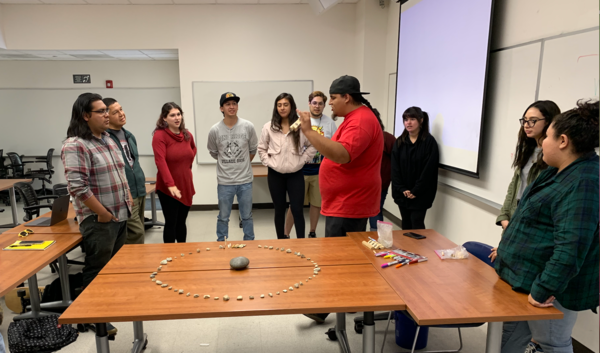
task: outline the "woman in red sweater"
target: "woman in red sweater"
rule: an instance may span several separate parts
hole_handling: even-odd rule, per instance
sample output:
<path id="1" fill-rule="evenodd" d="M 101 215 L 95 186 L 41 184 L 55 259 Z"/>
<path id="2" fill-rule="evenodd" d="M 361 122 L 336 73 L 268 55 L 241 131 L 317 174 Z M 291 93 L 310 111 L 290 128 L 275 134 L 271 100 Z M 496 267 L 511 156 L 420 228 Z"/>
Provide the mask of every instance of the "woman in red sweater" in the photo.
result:
<path id="1" fill-rule="evenodd" d="M 160 200 L 165 222 L 163 237 L 165 243 L 186 242 L 187 231 L 186 224 L 186 219 L 192 203 L 192 198 L 195 193 L 191 169 L 197 150 L 192 135 L 185 127 L 182 109 L 175 102 L 164 103 L 153 134 L 152 146 L 158 171 L 156 185 L 156 192 Z"/>

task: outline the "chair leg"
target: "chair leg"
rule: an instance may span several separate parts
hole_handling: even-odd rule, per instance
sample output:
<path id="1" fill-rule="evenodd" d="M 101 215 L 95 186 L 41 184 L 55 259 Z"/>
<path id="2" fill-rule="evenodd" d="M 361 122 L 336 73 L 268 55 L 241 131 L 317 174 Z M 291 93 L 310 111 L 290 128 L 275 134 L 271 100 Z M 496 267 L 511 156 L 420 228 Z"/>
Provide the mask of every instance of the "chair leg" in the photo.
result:
<path id="1" fill-rule="evenodd" d="M 386 329 L 385 328 L 384 335 L 381 349 L 381 353 L 383 353 L 386 341 L 386 338 L 389 327 L 390 321 L 391 321 L 392 311 L 390 311 L 388 317 Z"/>
<path id="2" fill-rule="evenodd" d="M 413 344 L 411 351 L 411 353 L 414 353 L 416 345 L 420 330 L 421 326 L 417 326 L 417 327 L 414 339 Z"/>
<path id="3" fill-rule="evenodd" d="M 459 326 L 458 328 L 459 344 L 459 348 L 455 350 L 446 350 L 426 351 L 422 351 L 419 353 L 456 353 L 461 351 L 463 347 L 463 343 L 462 338 L 461 329 Z M 411 353 L 414 353 L 417 340 L 420 328 L 418 325 Z"/>

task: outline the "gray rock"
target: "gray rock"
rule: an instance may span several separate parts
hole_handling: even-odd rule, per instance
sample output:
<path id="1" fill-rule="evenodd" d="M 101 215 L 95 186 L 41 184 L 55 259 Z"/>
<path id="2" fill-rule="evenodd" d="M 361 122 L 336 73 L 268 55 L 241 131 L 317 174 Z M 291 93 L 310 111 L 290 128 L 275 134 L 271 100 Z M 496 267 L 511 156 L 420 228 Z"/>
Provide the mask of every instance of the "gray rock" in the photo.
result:
<path id="1" fill-rule="evenodd" d="M 194 298 L 198 298 L 199 296 L 199 294 L 194 294 Z"/>
<path id="2" fill-rule="evenodd" d="M 292 252 L 291 249 L 287 249 L 286 252 L 287 253 L 291 253 Z"/>
<path id="3" fill-rule="evenodd" d="M 169 285 L 167 284 L 162 284 L 161 287 L 163 288 L 165 288 Z"/>
<path id="4" fill-rule="evenodd" d="M 254 296 L 250 295 L 252 296 L 249 296 L 249 299 L 254 299 Z"/>
<path id="5" fill-rule="evenodd" d="M 249 259 L 245 257 L 236 257 L 230 260 L 230 265 L 232 269 L 238 270 L 242 270 L 246 268 L 249 264 Z"/>
<path id="6" fill-rule="evenodd" d="M 229 299 L 230 299 L 228 295 L 224 295 L 226 296 L 223 296 L 223 300 L 225 301 L 229 301 Z"/>
<path id="7" fill-rule="evenodd" d="M 200 253 L 200 249 L 196 249 L 196 252 L 199 253 Z"/>
<path id="8" fill-rule="evenodd" d="M 204 295 L 204 299 L 209 299 L 210 297 L 210 295 Z"/>
<path id="9" fill-rule="evenodd" d="M 162 282 L 158 280 L 156 282 L 157 285 L 162 285 Z"/>
<path id="10" fill-rule="evenodd" d="M 166 260 L 164 260 L 159 263 L 162 265 L 167 265 L 168 261 Z"/>
<path id="11" fill-rule="evenodd" d="M 294 286 L 295 288 L 299 288 L 299 284 L 297 283 L 295 283 Z"/>

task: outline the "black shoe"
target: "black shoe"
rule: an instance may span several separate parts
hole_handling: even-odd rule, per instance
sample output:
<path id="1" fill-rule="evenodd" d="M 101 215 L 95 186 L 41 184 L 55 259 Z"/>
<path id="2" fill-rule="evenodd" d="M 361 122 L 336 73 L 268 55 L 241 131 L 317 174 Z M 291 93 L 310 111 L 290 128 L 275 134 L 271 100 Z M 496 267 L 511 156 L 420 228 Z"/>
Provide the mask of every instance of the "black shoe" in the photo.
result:
<path id="1" fill-rule="evenodd" d="M 316 233 L 314 232 L 309 232 L 308 237 L 311 238 L 316 238 Z"/>
<path id="2" fill-rule="evenodd" d="M 107 334 L 110 335 L 116 335 L 116 334 L 118 331 L 119 330 L 110 323 L 108 323 L 106 324 L 107 328 Z"/>
<path id="3" fill-rule="evenodd" d="M 303 315 L 317 322 L 317 324 L 321 324 L 325 322 L 325 320 L 329 314 L 305 314 Z"/>

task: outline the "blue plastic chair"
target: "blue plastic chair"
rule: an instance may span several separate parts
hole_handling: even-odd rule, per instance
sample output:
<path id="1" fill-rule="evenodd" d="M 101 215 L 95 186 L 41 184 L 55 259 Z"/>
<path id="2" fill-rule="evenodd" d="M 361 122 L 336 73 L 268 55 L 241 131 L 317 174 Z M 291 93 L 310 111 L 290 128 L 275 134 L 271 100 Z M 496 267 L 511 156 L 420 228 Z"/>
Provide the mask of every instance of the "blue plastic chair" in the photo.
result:
<path id="1" fill-rule="evenodd" d="M 486 244 L 474 241 L 463 243 L 463 247 L 472 255 L 476 257 L 491 267 L 494 267 L 489 257 L 493 247 Z M 470 328 L 482 326 L 485 323 L 474 323 L 472 324 L 439 325 L 426 326 L 428 327 L 441 328 L 457 328 L 459 337 L 459 348 L 455 350 L 429 351 L 421 351 L 421 353 L 453 353 L 460 352 L 463 347 L 461 328 Z M 411 353 L 414 353 L 421 326 L 417 325 Z M 391 319 L 392 312 L 390 312 L 383 340 L 381 351 L 383 353 L 387 333 Z M 406 316 L 412 320 L 408 312 L 403 312 Z"/>

